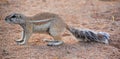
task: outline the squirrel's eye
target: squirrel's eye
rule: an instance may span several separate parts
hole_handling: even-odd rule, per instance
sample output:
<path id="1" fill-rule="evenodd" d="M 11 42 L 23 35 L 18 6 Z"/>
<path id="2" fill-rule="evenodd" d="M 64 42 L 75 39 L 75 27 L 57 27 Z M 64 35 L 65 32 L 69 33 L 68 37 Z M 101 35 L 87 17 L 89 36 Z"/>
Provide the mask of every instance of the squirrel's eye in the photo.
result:
<path id="1" fill-rule="evenodd" d="M 12 18 L 15 18 L 17 16 L 13 15 Z"/>

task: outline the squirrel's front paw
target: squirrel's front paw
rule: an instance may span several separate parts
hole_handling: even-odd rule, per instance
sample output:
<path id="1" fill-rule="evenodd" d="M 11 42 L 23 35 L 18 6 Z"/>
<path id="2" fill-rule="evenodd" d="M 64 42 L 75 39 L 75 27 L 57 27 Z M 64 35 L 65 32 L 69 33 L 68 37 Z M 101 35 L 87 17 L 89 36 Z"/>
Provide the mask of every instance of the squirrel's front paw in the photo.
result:
<path id="1" fill-rule="evenodd" d="M 15 42 L 19 45 L 24 45 L 25 43 L 25 41 L 23 40 L 16 40 Z"/>

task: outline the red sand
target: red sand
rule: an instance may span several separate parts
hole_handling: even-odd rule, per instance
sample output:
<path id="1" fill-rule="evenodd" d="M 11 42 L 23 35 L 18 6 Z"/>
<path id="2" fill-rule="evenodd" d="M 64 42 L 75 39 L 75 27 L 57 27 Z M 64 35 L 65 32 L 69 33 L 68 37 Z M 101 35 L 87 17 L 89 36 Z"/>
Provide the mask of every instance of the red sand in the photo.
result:
<path id="1" fill-rule="evenodd" d="M 8 0 L 7 2 L 4 0 L 0 0 L 0 23 L 0 59 L 120 59 L 120 1 L 108 1 L 90 0 Z M 111 37 L 111 41 L 112 40 L 109 45 L 102 44 L 98 43 L 91 43 L 77 42 L 76 38 L 71 35 L 64 35 L 63 37 L 63 41 L 66 43 L 62 45 L 61 46 L 55 47 L 46 46 L 46 43 L 42 41 L 44 40 L 42 39 L 49 38 L 50 38 L 50 36 L 43 34 L 34 34 L 30 39 L 27 45 L 23 45 L 21 46 L 16 44 L 15 41 L 16 40 L 20 38 L 20 34 L 22 29 L 17 25 L 13 25 L 9 24 L 4 21 L 4 17 L 9 14 L 14 12 L 21 13 L 27 15 L 27 16 L 31 16 L 41 12 L 49 12 L 59 14 L 64 20 L 68 25 L 73 26 L 77 28 L 87 28 L 96 31 L 102 31 L 110 33 Z M 66 32 L 67 34 L 71 34 L 67 31 Z"/>

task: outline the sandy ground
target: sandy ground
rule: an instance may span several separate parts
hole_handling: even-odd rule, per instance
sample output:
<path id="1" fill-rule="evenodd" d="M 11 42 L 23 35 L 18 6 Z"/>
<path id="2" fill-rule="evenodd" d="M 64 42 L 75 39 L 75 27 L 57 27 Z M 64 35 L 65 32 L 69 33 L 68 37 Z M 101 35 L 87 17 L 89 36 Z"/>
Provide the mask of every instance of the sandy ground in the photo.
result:
<path id="1" fill-rule="evenodd" d="M 0 42 L 0 59 L 120 59 L 120 1 L 118 0 L 113 1 L 105 0 L 100 0 L 102 1 L 96 0 L 0 0 Z M 98 43 L 93 43 L 78 42 L 75 37 L 74 37 L 71 35 L 66 35 L 71 33 L 67 32 L 69 31 L 64 32 L 68 34 L 63 35 L 63 40 L 65 43 L 64 45 L 52 47 L 48 46 L 47 47 L 45 42 L 43 42 L 43 39 L 47 38 L 47 39 L 51 38 L 50 36 L 43 34 L 35 34 L 31 37 L 29 41 L 26 45 L 22 45 L 22 46 L 16 44 L 15 40 L 19 39 L 20 37 L 21 30 L 22 30 L 20 26 L 18 25 L 9 24 L 4 21 L 5 16 L 11 13 L 16 13 L 14 12 L 24 14 L 28 16 L 32 16 L 39 13 L 44 12 L 48 12 L 55 13 L 61 16 L 67 24 L 76 28 L 85 28 L 90 29 L 96 31 L 101 31 L 110 33 L 111 37 L 111 41 L 109 45 L 102 44 Z"/>

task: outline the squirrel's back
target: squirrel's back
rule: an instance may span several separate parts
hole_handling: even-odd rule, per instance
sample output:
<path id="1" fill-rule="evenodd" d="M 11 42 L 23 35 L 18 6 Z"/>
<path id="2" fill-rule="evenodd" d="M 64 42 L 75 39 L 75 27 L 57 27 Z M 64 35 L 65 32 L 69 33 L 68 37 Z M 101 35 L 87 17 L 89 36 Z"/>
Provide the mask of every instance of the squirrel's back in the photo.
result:
<path id="1" fill-rule="evenodd" d="M 46 12 L 41 13 L 37 14 L 32 17 L 31 16 L 31 20 L 41 20 L 53 18 L 60 18 L 57 14 Z"/>

